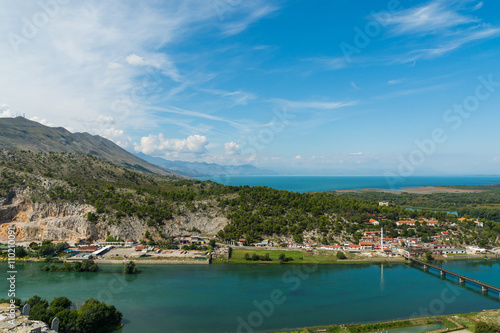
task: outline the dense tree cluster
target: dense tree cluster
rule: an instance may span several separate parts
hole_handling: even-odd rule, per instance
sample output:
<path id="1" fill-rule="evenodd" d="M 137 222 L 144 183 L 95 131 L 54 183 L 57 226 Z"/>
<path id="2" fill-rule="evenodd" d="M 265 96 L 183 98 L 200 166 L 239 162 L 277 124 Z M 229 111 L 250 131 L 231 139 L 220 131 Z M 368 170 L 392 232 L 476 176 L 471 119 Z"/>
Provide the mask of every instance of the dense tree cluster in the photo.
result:
<path id="1" fill-rule="evenodd" d="M 262 235 L 292 235 L 297 242 L 301 242 L 303 231 L 319 230 L 325 234 L 331 232 L 338 234 L 345 228 L 357 228 L 352 224 L 345 224 L 344 221 L 359 222 L 381 214 L 395 218 L 405 213 L 405 210 L 397 207 L 382 207 L 372 202 L 337 196 L 327 193 L 299 193 L 277 190 L 265 187 L 251 187 L 247 186 L 238 191 L 238 197 L 231 199 L 224 199 L 220 201 L 220 205 L 227 213 L 227 217 L 231 221 L 218 236 L 223 239 L 237 239 L 245 235 L 248 244 L 260 240 Z M 347 230 L 353 232 L 357 230 Z"/>
<path id="2" fill-rule="evenodd" d="M 74 272 L 95 272 L 99 271 L 98 265 L 94 261 L 90 259 L 86 259 L 81 262 L 69 263 L 67 262 L 62 265 L 51 264 L 50 266 L 46 265 L 41 268 L 42 271 L 48 271 L 53 272 L 57 271 Z"/>
<path id="3" fill-rule="evenodd" d="M 500 222 L 500 184 L 492 185 L 470 186 L 448 186 L 457 189 L 473 190 L 477 192 L 445 193 L 419 194 L 402 192 L 398 194 L 372 191 L 348 192 L 337 192 L 336 194 L 347 197 L 375 202 L 386 200 L 390 201 L 392 204 L 405 207 L 418 208 L 434 210 L 456 211 L 460 216 L 467 215 L 476 218 L 483 218 L 489 220 Z"/>
<path id="4" fill-rule="evenodd" d="M 120 326 L 123 315 L 112 305 L 107 305 L 94 299 L 88 299 L 80 308 L 76 309 L 74 305 L 68 298 L 64 297 L 54 298 L 50 303 L 46 300 L 38 296 L 33 296 L 24 303 L 18 298 L 15 299 L 16 305 L 21 307 L 25 304 L 29 304 L 31 308 L 29 319 L 42 321 L 50 325 L 52 321 L 56 316 L 60 321 L 59 332 L 66 333 L 103 333 L 112 331 Z M 0 303 L 9 303 L 10 299 L 0 299 Z"/>

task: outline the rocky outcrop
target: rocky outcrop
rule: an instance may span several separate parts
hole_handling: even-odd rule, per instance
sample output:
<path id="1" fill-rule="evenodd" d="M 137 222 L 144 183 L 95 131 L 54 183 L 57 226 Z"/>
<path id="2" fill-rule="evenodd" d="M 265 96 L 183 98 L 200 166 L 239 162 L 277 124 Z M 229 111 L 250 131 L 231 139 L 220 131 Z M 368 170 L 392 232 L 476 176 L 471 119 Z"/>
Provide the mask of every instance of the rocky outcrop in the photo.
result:
<path id="1" fill-rule="evenodd" d="M 92 206 L 66 203 L 33 203 L 27 199 L 15 201 L 9 205 L 0 206 L 0 242 L 6 241 L 8 234 L 7 229 L 8 225 L 16 225 L 16 241 L 37 241 L 49 239 L 60 241 L 73 241 L 79 239 L 98 236 L 94 223 L 87 221 L 86 214 L 95 210 Z"/>
<path id="2" fill-rule="evenodd" d="M 142 239 L 148 230 L 153 238 L 159 238 L 161 233 L 166 236 L 182 235 L 189 234 L 189 230 L 196 229 L 207 235 L 214 235 L 228 223 L 227 219 L 222 216 L 215 203 L 211 203 L 210 207 L 202 211 L 190 212 L 177 216 L 158 227 L 148 227 L 145 222 L 135 217 L 122 218 L 119 224 L 108 224 L 105 218 L 95 223 L 87 220 L 88 212 L 95 212 L 95 208 L 89 205 L 84 204 L 32 202 L 25 193 L 20 194 L 7 205 L 0 205 L 0 242 L 6 242 L 8 238 L 8 225 L 16 225 L 16 242 L 26 242 L 48 240 L 72 242 L 81 239 L 103 240 L 109 235 L 126 239 Z"/>

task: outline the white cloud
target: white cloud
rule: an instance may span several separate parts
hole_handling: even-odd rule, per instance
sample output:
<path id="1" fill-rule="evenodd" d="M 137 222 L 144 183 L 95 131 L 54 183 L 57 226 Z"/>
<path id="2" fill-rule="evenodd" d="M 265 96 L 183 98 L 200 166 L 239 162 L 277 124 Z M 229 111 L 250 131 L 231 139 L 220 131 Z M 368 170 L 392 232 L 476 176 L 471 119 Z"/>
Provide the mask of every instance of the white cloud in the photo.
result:
<path id="1" fill-rule="evenodd" d="M 356 105 L 358 101 L 338 102 L 334 102 L 312 101 L 294 101 L 283 99 L 274 99 L 270 100 L 285 106 L 292 109 L 311 109 L 330 110 Z"/>
<path id="2" fill-rule="evenodd" d="M 49 23 L 41 27 L 27 39 L 23 37 L 23 18 L 31 19 L 35 13 L 44 12 L 37 1 L 13 1 L 4 4 L 0 16 L 0 33 L 7 38 L 0 39 L 0 73 L 0 92 L 9 99 L 3 101 L 30 115 L 36 114 L 40 119 L 78 131 L 89 130 L 79 121 L 83 114 L 90 119 L 103 113 L 115 117 L 116 126 L 110 127 L 123 129 L 125 133 L 158 125 L 156 120 L 144 106 L 155 102 L 144 90 L 144 76 L 154 69 L 156 77 L 149 79 L 167 83 L 169 78 L 175 81 L 171 89 L 177 88 L 176 82 L 185 89 L 199 76 L 206 75 L 198 69 L 177 69 L 176 61 L 183 62 L 191 60 L 175 47 L 201 31 L 213 30 L 215 37 L 245 30 L 251 23 L 274 11 L 262 0 L 245 2 L 226 13 L 222 22 L 211 1 L 186 0 L 180 1 L 153 1 L 145 3 L 112 0 L 108 1 L 89 0 L 84 2 L 66 1 L 57 8 L 57 13 L 50 17 Z M 252 97 L 241 94 L 234 102 L 244 104 Z M 18 36 L 21 42 L 17 43 L 8 37 Z M 153 97 L 165 98 L 163 92 Z M 28 91 L 30 98 L 26 98 Z"/>
<path id="3" fill-rule="evenodd" d="M 461 13 L 467 10 L 464 6 L 467 2 L 459 2 L 435 0 L 425 5 L 409 8 L 394 14 L 389 23 L 391 32 L 394 36 L 407 35 L 411 35 L 412 46 L 412 50 L 401 56 L 394 62 L 399 63 L 405 63 L 414 62 L 420 59 L 430 59 L 442 56 L 471 42 L 500 36 L 500 28 L 488 24 L 480 23 L 481 19 Z M 473 8 L 468 10 L 473 11 L 479 9 L 483 3 L 479 3 Z M 422 37 L 419 41 L 418 37 Z"/>
<path id="4" fill-rule="evenodd" d="M 55 125 L 49 122 L 45 119 L 41 119 L 40 117 L 36 116 L 29 118 L 29 120 L 37 122 L 43 125 L 51 127 L 55 126 Z"/>
<path id="5" fill-rule="evenodd" d="M 481 1 L 475 5 L 472 10 L 475 11 L 483 7 L 483 1 Z"/>
<path id="6" fill-rule="evenodd" d="M 345 57 L 314 57 L 310 58 L 306 58 L 302 60 L 309 62 L 310 62 L 319 66 L 321 69 L 326 70 L 338 70 L 347 67 L 348 63 Z"/>
<path id="7" fill-rule="evenodd" d="M 201 91 L 209 93 L 215 95 L 226 97 L 232 100 L 233 102 L 232 106 L 239 105 L 245 105 L 250 101 L 256 99 L 256 95 L 246 92 L 240 90 L 232 92 L 223 90 L 211 89 L 200 89 Z"/>
<path id="8" fill-rule="evenodd" d="M 237 155 L 241 154 L 241 150 L 239 145 L 234 142 L 227 142 L 229 143 L 225 143 L 225 151 L 226 155 Z"/>
<path id="9" fill-rule="evenodd" d="M 350 153 L 350 155 L 361 155 L 364 153 L 360 152 L 356 152 L 358 153 Z"/>
<path id="10" fill-rule="evenodd" d="M 224 28 L 224 34 L 228 36 L 235 35 L 247 29 L 251 24 L 268 15 L 278 10 L 280 8 L 276 7 L 262 4 L 259 9 L 257 8 L 249 13 L 246 17 L 241 20 L 235 21 L 226 25 Z"/>
<path id="11" fill-rule="evenodd" d="M 10 109 L 9 105 L 5 104 L 0 104 L 0 118 L 11 117 L 13 117 L 14 116 Z"/>
<path id="12" fill-rule="evenodd" d="M 300 155 L 298 155 L 294 157 L 296 158 L 294 159 L 298 160 L 302 160 L 304 158 Z"/>
<path id="13" fill-rule="evenodd" d="M 442 1 L 433 1 L 423 6 L 415 7 L 403 10 L 393 15 L 389 23 L 394 26 L 392 32 L 396 34 L 414 33 L 421 34 L 435 34 L 445 29 L 479 21 L 478 19 L 462 15 L 455 10 L 446 7 Z"/>
<path id="14" fill-rule="evenodd" d="M 171 139 L 165 138 L 163 134 L 157 135 L 150 135 L 146 137 L 142 137 L 139 144 L 134 143 L 134 148 L 136 152 L 141 152 L 145 154 L 156 156 L 163 156 L 171 152 L 180 153 L 203 154 L 206 152 L 206 147 L 208 144 L 208 139 L 204 136 L 196 135 L 192 135 L 184 139 Z"/>
<path id="15" fill-rule="evenodd" d="M 161 70 L 165 75 L 169 77 L 173 80 L 179 82 L 181 79 L 179 72 L 174 63 L 164 54 L 155 53 L 153 54 L 149 54 L 146 59 L 136 54 L 131 54 L 125 57 L 125 61 L 132 66 L 144 67 L 149 66 Z"/>
<path id="16" fill-rule="evenodd" d="M 109 64 L 108 62 L 107 68 L 110 69 L 118 69 L 123 68 L 123 65 L 119 63 L 114 62 L 110 62 Z"/>
<path id="17" fill-rule="evenodd" d="M 405 81 L 403 80 L 405 79 L 398 79 L 396 80 L 390 80 L 386 83 L 389 85 L 394 85 L 399 84 Z"/>

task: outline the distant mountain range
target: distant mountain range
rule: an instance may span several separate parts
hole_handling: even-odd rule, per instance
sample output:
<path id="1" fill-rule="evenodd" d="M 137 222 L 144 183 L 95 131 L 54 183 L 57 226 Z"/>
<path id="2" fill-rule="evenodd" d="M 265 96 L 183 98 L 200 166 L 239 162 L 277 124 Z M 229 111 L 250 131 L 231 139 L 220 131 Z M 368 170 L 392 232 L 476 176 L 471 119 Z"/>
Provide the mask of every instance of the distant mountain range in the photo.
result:
<path id="1" fill-rule="evenodd" d="M 87 133 L 72 133 L 61 127 L 49 127 L 22 117 L 15 118 L 0 118 L 0 149 L 19 150 L 38 152 L 65 152 L 78 153 L 92 155 L 109 162 L 128 169 L 150 172 L 166 176 L 184 177 L 156 165 L 150 163 L 128 152 L 111 141 L 100 136 Z"/>
<path id="2" fill-rule="evenodd" d="M 270 170 L 264 170 L 248 164 L 244 165 L 230 166 L 226 166 L 213 163 L 197 162 L 172 161 L 157 157 L 153 157 L 139 152 L 136 156 L 137 156 L 151 163 L 189 177 L 208 177 L 226 175 L 275 175 L 276 173 Z"/>

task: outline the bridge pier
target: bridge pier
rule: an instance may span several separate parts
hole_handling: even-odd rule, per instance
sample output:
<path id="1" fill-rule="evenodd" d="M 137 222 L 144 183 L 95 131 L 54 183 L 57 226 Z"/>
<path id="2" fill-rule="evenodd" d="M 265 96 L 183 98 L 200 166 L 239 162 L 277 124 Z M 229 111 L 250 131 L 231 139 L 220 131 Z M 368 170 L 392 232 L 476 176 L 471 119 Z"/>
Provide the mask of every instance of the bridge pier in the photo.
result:
<path id="1" fill-rule="evenodd" d="M 440 271 L 441 273 L 441 277 L 446 277 L 446 273 L 444 271 Z"/>
<path id="2" fill-rule="evenodd" d="M 463 283 L 465 283 L 465 279 L 461 278 L 459 278 L 459 282 L 462 284 Z"/>
<path id="3" fill-rule="evenodd" d="M 482 286 L 482 292 L 488 292 L 488 288 L 486 286 Z"/>
<path id="4" fill-rule="evenodd" d="M 422 266 L 424 267 L 424 271 L 427 271 L 429 268 L 429 266 L 427 265 Z"/>

